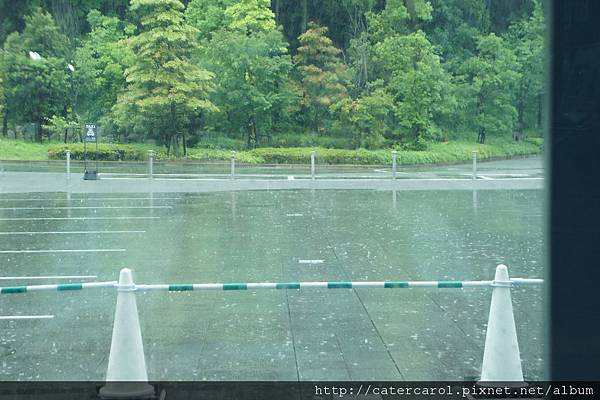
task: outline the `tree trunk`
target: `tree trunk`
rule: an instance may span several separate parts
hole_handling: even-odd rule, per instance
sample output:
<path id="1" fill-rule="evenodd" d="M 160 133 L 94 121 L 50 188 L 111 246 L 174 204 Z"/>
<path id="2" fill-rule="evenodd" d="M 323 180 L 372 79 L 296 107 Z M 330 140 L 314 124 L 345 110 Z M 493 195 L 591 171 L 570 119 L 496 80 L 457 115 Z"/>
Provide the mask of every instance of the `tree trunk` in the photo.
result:
<path id="1" fill-rule="evenodd" d="M 409 22 L 410 28 L 414 31 L 416 31 L 418 21 L 416 13 L 415 5 L 413 0 L 404 0 L 404 4 L 408 12 L 410 17 Z"/>
<path id="2" fill-rule="evenodd" d="M 175 157 L 179 157 L 180 153 L 179 152 L 179 136 L 177 128 L 175 103 L 171 103 L 170 108 L 171 132 L 170 137 L 173 142 L 173 152 L 175 156 Z"/>
<path id="3" fill-rule="evenodd" d="M 43 134 L 42 127 L 42 123 L 40 122 L 36 122 L 35 125 L 35 140 L 40 143 L 42 143 L 42 138 Z"/>
<path id="4" fill-rule="evenodd" d="M 302 0 L 302 10 L 301 29 L 301 33 L 302 33 L 306 32 L 307 28 L 308 12 L 308 0 Z"/>
<path id="5" fill-rule="evenodd" d="M 68 131 L 69 128 L 65 128 L 64 131 L 64 141 L 65 145 L 67 143 Z"/>
<path id="6" fill-rule="evenodd" d="M 274 0 L 275 2 L 275 10 L 276 22 L 278 26 L 280 23 L 280 1 L 278 0 Z"/>
<path id="7" fill-rule="evenodd" d="M 183 134 L 182 135 L 183 152 L 184 157 L 187 156 L 187 149 L 185 133 Z"/>
<path id="8" fill-rule="evenodd" d="M 4 137 L 8 137 L 8 123 L 6 113 L 5 113 L 3 117 L 3 124 L 2 129 L 3 135 Z"/>
<path id="9" fill-rule="evenodd" d="M 256 130 L 256 125 L 254 116 L 249 117 L 248 129 L 247 148 L 250 149 L 254 149 L 256 146 L 257 139 Z"/>
<path id="10" fill-rule="evenodd" d="M 179 146 L 179 139 L 178 135 L 173 135 L 171 136 L 173 143 L 173 153 L 176 158 L 178 158 L 180 157 Z"/>
<path id="11" fill-rule="evenodd" d="M 518 109 L 518 114 L 516 130 L 514 139 L 516 140 L 514 141 L 521 141 L 524 135 L 523 133 L 524 127 L 524 106 L 523 102 L 520 102 Z"/>

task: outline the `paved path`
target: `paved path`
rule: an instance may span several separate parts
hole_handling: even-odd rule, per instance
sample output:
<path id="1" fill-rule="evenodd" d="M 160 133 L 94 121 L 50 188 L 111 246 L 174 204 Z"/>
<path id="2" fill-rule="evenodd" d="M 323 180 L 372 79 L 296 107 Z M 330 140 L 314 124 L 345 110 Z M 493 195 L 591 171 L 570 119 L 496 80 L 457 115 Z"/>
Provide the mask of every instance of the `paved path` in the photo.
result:
<path id="1" fill-rule="evenodd" d="M 541 156 L 523 159 L 483 162 L 478 164 L 478 180 L 472 180 L 471 164 L 435 167 L 417 167 L 405 168 L 398 173 L 398 179 L 391 180 L 389 171 L 373 169 L 375 175 L 368 175 L 352 173 L 341 175 L 326 174 L 317 176 L 316 180 L 306 179 L 305 175 L 298 175 L 291 179 L 244 178 L 234 180 L 195 176 L 191 175 L 180 178 L 157 177 L 151 180 L 143 177 L 107 176 L 97 181 L 83 181 L 80 174 L 71 173 L 71 181 L 67 181 L 65 173 L 51 172 L 3 172 L 0 176 L 0 193 L 45 192 L 99 193 L 114 192 L 130 193 L 135 192 L 206 192 L 252 190 L 321 189 L 362 189 L 385 190 L 500 190 L 540 189 L 544 188 L 542 161 Z"/>

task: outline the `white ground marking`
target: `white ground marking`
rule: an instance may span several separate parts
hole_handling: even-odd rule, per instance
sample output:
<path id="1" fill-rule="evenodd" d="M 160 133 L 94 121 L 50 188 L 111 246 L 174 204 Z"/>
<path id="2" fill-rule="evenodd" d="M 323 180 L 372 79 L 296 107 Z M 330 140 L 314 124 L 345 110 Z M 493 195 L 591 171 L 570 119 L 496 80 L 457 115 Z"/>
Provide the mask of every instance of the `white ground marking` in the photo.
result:
<path id="1" fill-rule="evenodd" d="M 75 209 L 172 209 L 172 206 L 73 206 L 71 207 L 0 207 L 0 210 L 52 210 Z"/>
<path id="2" fill-rule="evenodd" d="M 303 215 L 304 214 L 296 213 L 292 213 L 290 214 L 286 214 L 287 217 L 302 217 Z"/>
<path id="3" fill-rule="evenodd" d="M 92 279 L 97 278 L 97 275 L 67 275 L 63 276 L 32 276 L 4 277 L 0 277 L 0 280 L 25 280 L 48 279 Z"/>
<path id="4" fill-rule="evenodd" d="M 12 316 L 0 316 L 0 320 L 18 320 L 37 319 L 49 319 L 54 318 L 54 315 L 16 315 Z"/>
<path id="5" fill-rule="evenodd" d="M 43 232 L 39 231 L 12 232 L 0 232 L 0 235 L 26 235 L 47 234 L 117 234 L 140 233 L 146 233 L 146 230 L 137 230 L 126 231 L 128 230 L 121 231 L 115 230 L 117 231 L 47 231 Z"/>
<path id="6" fill-rule="evenodd" d="M 58 253 L 81 252 L 125 252 L 127 249 L 47 249 L 43 250 L 4 250 L 0 251 L 0 253 L 7 254 L 30 253 Z"/>
<path id="7" fill-rule="evenodd" d="M 323 260 L 308 260 L 300 259 L 299 262 L 301 264 L 321 264 L 325 261 Z"/>
<path id="8" fill-rule="evenodd" d="M 484 175 L 477 175 L 477 177 L 485 180 L 493 180 L 495 179 Z"/>
<path id="9" fill-rule="evenodd" d="M 79 201 L 102 200 L 180 200 L 182 197 L 157 197 L 153 198 L 145 197 L 93 197 L 91 198 L 72 198 L 69 200 L 65 198 L 47 198 L 42 199 L 20 198 L 0 198 L 0 201 L 66 201 L 64 200 L 73 201 Z"/>
<path id="10" fill-rule="evenodd" d="M 110 220 L 117 219 L 115 220 L 138 219 L 158 219 L 161 217 L 155 216 L 132 216 L 128 217 L 29 217 L 7 218 L 0 218 L 1 221 L 29 220 L 87 220 Z"/>
<path id="11" fill-rule="evenodd" d="M 294 180 L 295 179 L 294 176 L 290 176 L 292 175 L 286 177 L 288 178 L 286 179 L 290 180 Z"/>

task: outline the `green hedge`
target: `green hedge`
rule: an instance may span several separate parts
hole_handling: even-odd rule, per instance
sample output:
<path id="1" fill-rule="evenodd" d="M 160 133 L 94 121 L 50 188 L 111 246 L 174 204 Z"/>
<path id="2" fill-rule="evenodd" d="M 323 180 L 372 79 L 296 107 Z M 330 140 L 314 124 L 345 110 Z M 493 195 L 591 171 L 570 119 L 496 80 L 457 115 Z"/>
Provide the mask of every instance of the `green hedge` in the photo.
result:
<path id="1" fill-rule="evenodd" d="M 269 147 L 282 148 L 311 147 L 316 147 L 334 149 L 353 149 L 352 139 L 343 137 L 319 136 L 321 135 L 308 134 L 288 133 L 286 134 L 280 133 L 272 136 L 269 143 Z"/>
<path id="2" fill-rule="evenodd" d="M 151 146 L 147 146 L 128 144 L 98 144 L 98 160 L 105 161 L 138 161 L 147 160 L 148 156 L 148 150 L 155 150 L 157 158 L 164 158 L 164 151 Z M 79 142 L 74 144 L 67 144 L 53 145 L 48 148 L 48 159 L 65 159 L 67 150 L 71 150 L 71 159 L 76 160 L 84 160 L 84 145 Z M 87 145 L 88 158 L 96 159 L 96 145 L 92 143 Z"/>
<path id="3" fill-rule="evenodd" d="M 197 149 L 193 148 L 188 150 L 188 154 L 185 159 L 204 161 L 225 161 L 231 159 L 231 150 L 202 149 Z M 239 162 L 251 164 L 261 164 L 265 163 L 264 159 L 249 152 L 241 151 L 236 153 L 236 160 Z"/>
<path id="4" fill-rule="evenodd" d="M 471 159 L 473 150 L 478 150 L 478 159 L 503 158 L 536 154 L 540 153 L 543 145 L 543 139 L 537 138 L 530 138 L 520 142 L 515 142 L 509 139 L 492 139 L 484 145 L 468 142 L 431 143 L 427 150 L 423 151 L 398 150 L 398 165 L 437 164 L 448 164 L 467 161 Z M 362 149 L 354 150 L 319 148 L 260 148 L 248 151 L 238 151 L 235 156 L 238 162 L 250 164 L 309 164 L 311 151 L 316 150 L 317 161 L 320 164 L 377 165 L 387 165 L 391 163 L 392 158 L 390 149 L 373 151 Z M 164 148 L 149 145 L 131 144 L 99 144 L 99 160 L 116 161 L 138 161 L 147 160 L 147 150 L 154 150 L 156 159 L 166 159 Z M 190 148 L 185 159 L 204 161 L 228 161 L 231 157 L 231 151 L 227 150 Z M 66 150 L 70 148 L 72 160 L 83 160 L 83 144 L 56 144 L 48 147 L 48 159 L 65 159 Z M 95 145 L 90 145 L 88 149 L 89 157 L 94 158 Z"/>

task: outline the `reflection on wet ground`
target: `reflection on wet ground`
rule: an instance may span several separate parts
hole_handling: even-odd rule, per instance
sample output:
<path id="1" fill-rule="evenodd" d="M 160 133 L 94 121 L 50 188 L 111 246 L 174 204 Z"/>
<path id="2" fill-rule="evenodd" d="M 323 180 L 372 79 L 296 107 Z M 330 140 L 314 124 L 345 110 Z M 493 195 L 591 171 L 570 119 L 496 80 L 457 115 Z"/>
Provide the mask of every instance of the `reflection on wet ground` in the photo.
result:
<path id="1" fill-rule="evenodd" d="M 514 277 L 543 277 L 542 190 L 447 191 L 281 190 L 204 193 L 131 193 L 115 194 L 13 193 L 0 195 L 0 263 L 3 276 L 98 275 L 97 280 L 115 280 L 121 267 L 133 268 L 137 283 L 183 283 L 348 280 L 466 280 L 493 279 L 495 265 L 505 263 Z M 235 292 L 139 293 L 138 301 L 149 379 L 218 380 L 367 380 L 458 380 L 479 375 L 491 290 L 474 288 L 458 290 L 429 289 L 381 290 L 375 289 Z M 2 295 L 0 315 L 55 315 L 49 319 L 0 321 L 0 380 L 103 379 L 107 364 L 115 300 L 114 290 Z M 542 378 L 544 342 L 541 286 L 513 289 L 513 301 L 526 379 Z M 1 281 L 2 286 L 56 282 Z M 307 263 L 300 260 L 324 260 L 319 263 Z"/>

